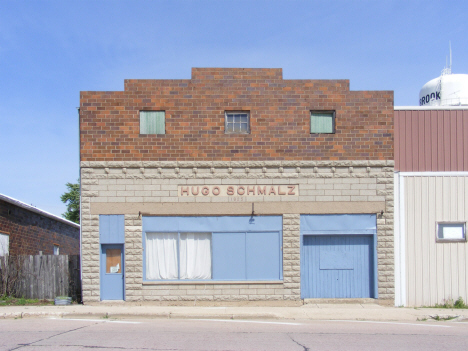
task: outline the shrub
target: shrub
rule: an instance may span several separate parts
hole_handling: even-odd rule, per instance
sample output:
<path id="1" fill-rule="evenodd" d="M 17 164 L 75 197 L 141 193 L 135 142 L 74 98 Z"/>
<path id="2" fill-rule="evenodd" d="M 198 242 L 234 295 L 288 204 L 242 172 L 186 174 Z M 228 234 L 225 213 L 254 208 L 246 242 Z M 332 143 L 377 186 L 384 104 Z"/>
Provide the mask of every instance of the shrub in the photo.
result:
<path id="1" fill-rule="evenodd" d="M 455 301 L 454 306 L 454 308 L 458 308 L 463 309 L 468 308 L 468 305 L 466 305 L 462 297 L 460 297 Z"/>

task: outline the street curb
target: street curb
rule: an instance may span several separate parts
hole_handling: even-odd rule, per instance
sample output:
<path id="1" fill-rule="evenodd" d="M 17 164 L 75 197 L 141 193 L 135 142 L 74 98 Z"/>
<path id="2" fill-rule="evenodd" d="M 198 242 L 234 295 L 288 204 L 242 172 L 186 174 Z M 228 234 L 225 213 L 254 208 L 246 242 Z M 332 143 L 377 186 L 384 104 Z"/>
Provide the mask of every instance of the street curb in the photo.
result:
<path id="1" fill-rule="evenodd" d="M 238 308 L 232 307 L 225 307 L 213 309 L 208 307 L 171 307 L 153 308 L 149 307 L 105 306 L 88 307 L 75 305 L 73 306 L 28 307 L 12 308 L 6 307 L 0 309 L 0 319 L 53 318 L 76 319 L 196 319 L 241 320 L 337 320 L 360 321 L 403 322 L 429 322 L 436 321 L 459 322 L 468 320 L 468 310 L 415 309 L 411 308 L 363 308 L 336 306 L 331 306 L 276 308 L 253 307 L 249 308 L 242 307 Z"/>
<path id="2" fill-rule="evenodd" d="M 120 319 L 227 319 L 225 320 L 234 319 L 238 320 L 241 319 L 247 320 L 258 319 L 276 319 L 295 319 L 271 314 L 234 314 L 230 313 L 222 314 L 198 314 L 196 313 L 192 314 L 172 312 L 148 313 L 123 313 L 119 312 L 115 313 L 109 312 L 99 313 L 51 312 L 14 312 L 0 314 L 0 319 L 14 319 L 37 318 L 44 318 L 51 317 L 67 319 L 105 318 Z"/>

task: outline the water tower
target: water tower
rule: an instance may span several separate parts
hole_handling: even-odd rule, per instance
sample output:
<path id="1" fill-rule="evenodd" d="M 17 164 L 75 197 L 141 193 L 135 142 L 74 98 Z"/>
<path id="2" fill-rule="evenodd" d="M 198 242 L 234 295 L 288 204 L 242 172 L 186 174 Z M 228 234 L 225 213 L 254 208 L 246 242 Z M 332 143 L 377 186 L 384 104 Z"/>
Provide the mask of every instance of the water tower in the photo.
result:
<path id="1" fill-rule="evenodd" d="M 452 74 L 451 68 L 452 64 L 451 51 L 450 49 L 450 59 L 449 63 L 442 71 L 440 76 L 427 82 L 421 89 L 419 95 L 419 106 L 459 106 L 468 105 L 468 74 Z"/>

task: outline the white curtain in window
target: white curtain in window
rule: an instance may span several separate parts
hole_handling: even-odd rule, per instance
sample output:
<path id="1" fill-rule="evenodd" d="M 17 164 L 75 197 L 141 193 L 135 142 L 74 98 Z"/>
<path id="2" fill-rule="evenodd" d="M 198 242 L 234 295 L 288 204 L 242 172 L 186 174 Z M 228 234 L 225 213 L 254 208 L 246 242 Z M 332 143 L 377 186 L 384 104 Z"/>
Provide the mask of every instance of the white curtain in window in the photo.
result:
<path id="1" fill-rule="evenodd" d="M 178 237 L 178 233 L 147 233 L 146 244 L 146 279 L 152 280 L 155 279 L 178 279 L 177 241 Z"/>
<path id="2" fill-rule="evenodd" d="M 180 233 L 180 279 L 211 279 L 211 233 Z"/>

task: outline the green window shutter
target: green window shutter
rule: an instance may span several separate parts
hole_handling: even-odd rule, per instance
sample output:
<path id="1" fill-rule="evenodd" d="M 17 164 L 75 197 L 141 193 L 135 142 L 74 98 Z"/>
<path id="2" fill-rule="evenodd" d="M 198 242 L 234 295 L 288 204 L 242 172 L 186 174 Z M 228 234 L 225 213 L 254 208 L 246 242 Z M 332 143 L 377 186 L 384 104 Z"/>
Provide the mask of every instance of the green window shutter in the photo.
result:
<path id="1" fill-rule="evenodd" d="M 140 111 L 140 134 L 165 134 L 165 111 Z"/>
<path id="2" fill-rule="evenodd" d="M 310 133 L 314 134 L 317 133 L 334 133 L 334 112 L 312 112 L 310 120 Z"/>

